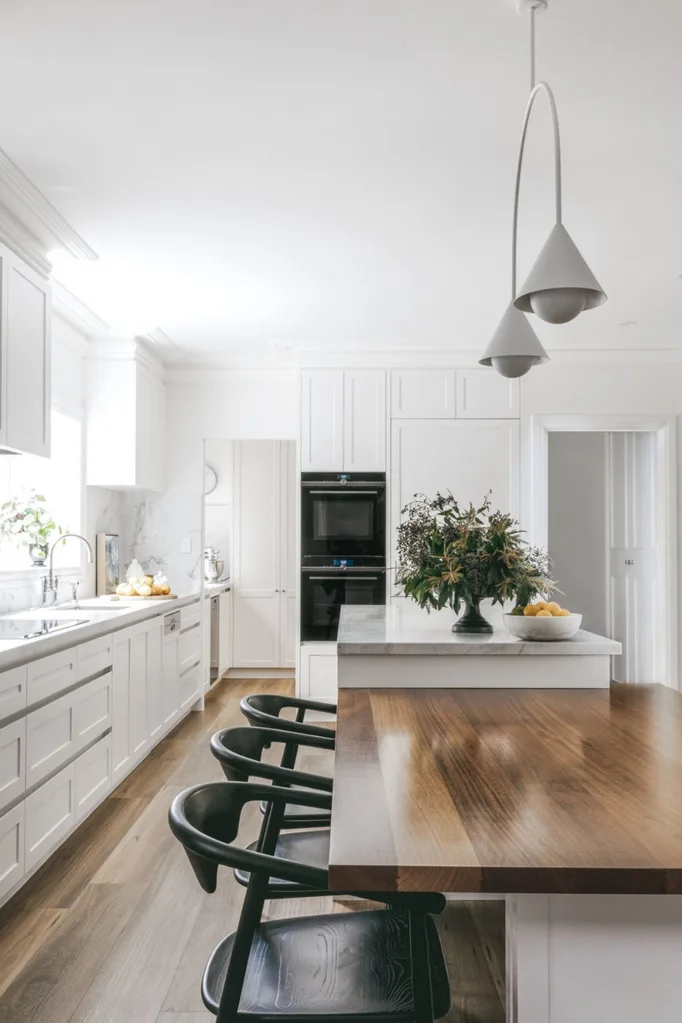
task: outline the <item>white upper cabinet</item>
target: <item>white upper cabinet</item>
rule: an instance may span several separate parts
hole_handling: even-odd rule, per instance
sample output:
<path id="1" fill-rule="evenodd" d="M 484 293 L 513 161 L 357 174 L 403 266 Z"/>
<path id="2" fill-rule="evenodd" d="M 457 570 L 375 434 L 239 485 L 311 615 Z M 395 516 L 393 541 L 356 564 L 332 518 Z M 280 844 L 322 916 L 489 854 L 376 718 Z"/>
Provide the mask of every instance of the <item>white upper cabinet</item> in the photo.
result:
<path id="1" fill-rule="evenodd" d="M 360 370 L 311 370 L 302 372 L 302 396 L 301 471 L 357 472 L 366 471 L 384 471 L 386 467 L 386 376 L 385 370 L 364 369 Z"/>
<path id="2" fill-rule="evenodd" d="M 391 418 L 419 419 L 424 418 L 446 419 L 455 417 L 455 371 L 447 369 L 392 370 L 391 377 Z"/>
<path id="3" fill-rule="evenodd" d="M 456 391 L 456 409 L 458 418 L 488 419 L 499 418 L 519 418 L 519 379 L 506 379 L 490 369 L 457 370 Z"/>
<path id="4" fill-rule="evenodd" d="M 50 362 L 50 283 L 33 271 L 4 245 L 0 245 L 1 277 L 0 312 L 0 447 L 46 457 L 50 456 L 51 367 Z"/>
<path id="5" fill-rule="evenodd" d="M 301 471 L 331 471 L 338 472 L 343 470 L 343 405 L 344 391 L 343 370 L 316 370 L 302 372 L 302 394 L 301 398 L 302 426 Z"/>
<path id="6" fill-rule="evenodd" d="M 457 418 L 474 419 L 517 418 L 519 414 L 519 380 L 507 380 L 491 370 L 475 369 L 416 369 L 394 370 L 391 374 L 391 419 L 450 419 Z"/>
<path id="7" fill-rule="evenodd" d="M 344 370 L 344 446 L 343 471 L 354 472 L 384 471 L 386 466 L 386 375 L 384 370 Z"/>
<path id="8" fill-rule="evenodd" d="M 161 376 L 162 369 L 136 344 L 106 348 L 88 359 L 87 462 L 87 483 L 114 489 L 136 487 L 161 492 L 164 486 L 164 466 L 165 452 L 163 442 L 166 430 L 166 388 Z"/>

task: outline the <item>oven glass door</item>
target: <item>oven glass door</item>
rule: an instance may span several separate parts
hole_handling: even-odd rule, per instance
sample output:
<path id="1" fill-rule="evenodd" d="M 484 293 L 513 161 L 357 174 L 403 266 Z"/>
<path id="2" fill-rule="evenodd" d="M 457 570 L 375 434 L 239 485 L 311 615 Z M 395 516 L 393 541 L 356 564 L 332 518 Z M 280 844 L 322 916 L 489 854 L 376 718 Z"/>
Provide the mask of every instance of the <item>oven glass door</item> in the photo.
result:
<path id="1" fill-rule="evenodd" d="M 319 488 L 304 489 L 302 500 L 302 531 L 303 555 L 342 556 L 348 557 L 359 556 L 385 557 L 385 501 L 383 488 L 376 488 L 345 490 Z"/>
<path id="2" fill-rule="evenodd" d="M 345 604 L 367 605 L 384 603 L 386 592 L 385 574 L 362 570 L 356 574 L 336 573 L 321 570 L 303 574 L 301 595 L 302 603 L 302 620 L 301 639 L 309 641 L 336 641 L 341 607 Z"/>

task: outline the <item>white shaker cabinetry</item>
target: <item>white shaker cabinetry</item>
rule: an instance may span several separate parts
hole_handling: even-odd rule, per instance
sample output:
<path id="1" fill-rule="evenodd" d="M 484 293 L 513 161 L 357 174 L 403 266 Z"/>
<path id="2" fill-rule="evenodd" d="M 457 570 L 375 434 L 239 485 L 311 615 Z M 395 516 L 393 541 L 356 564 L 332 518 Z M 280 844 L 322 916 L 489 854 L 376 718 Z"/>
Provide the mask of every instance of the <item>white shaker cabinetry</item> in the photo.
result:
<path id="1" fill-rule="evenodd" d="M 335 702 L 337 698 L 338 687 L 337 678 L 338 659 L 336 643 L 326 642 L 319 643 L 310 642 L 301 644 L 301 664 L 300 697 L 305 698 Z"/>
<path id="2" fill-rule="evenodd" d="M 87 359 L 88 400 L 87 413 L 87 484 L 116 489 L 138 487 L 158 492 L 164 489 L 164 446 L 166 407 L 166 390 L 162 375 L 162 367 L 137 343 L 107 347 L 97 346 L 99 353 Z"/>
<path id="3" fill-rule="evenodd" d="M 26 453 L 50 457 L 51 379 L 50 343 L 51 304 L 49 283 L 30 268 L 4 245 L 0 245 L 2 276 L 0 303 L 2 310 L 2 340 L 0 376 L 0 446 Z"/>
<path id="4" fill-rule="evenodd" d="M 519 418 L 519 381 L 506 379 L 487 369 L 472 368 L 468 369 L 408 369 L 391 371 L 391 419 L 472 419 Z"/>
<path id="5" fill-rule="evenodd" d="M 112 766 L 113 783 L 117 784 L 145 754 L 152 744 L 152 737 L 159 738 L 163 727 L 163 717 L 161 677 L 162 652 L 161 647 L 162 619 L 154 619 L 114 633 L 113 653 Z"/>
<path id="6" fill-rule="evenodd" d="M 23 801 L 0 817 L 0 900 L 21 880 L 25 872 L 25 803 Z"/>
<path id="7" fill-rule="evenodd" d="M 302 373 L 301 471 L 357 472 L 384 471 L 386 467 L 386 371 L 379 369 L 351 369 L 347 370 L 307 370 Z"/>
<path id="8" fill-rule="evenodd" d="M 24 717 L 0 727 L 0 811 L 24 792 L 26 788 L 26 718 Z"/>
<path id="9" fill-rule="evenodd" d="M 236 668 L 276 668 L 292 665 L 295 639 L 295 614 L 297 583 L 295 556 L 295 485 L 295 441 L 242 441 L 234 444 L 234 541 L 232 666 Z"/>

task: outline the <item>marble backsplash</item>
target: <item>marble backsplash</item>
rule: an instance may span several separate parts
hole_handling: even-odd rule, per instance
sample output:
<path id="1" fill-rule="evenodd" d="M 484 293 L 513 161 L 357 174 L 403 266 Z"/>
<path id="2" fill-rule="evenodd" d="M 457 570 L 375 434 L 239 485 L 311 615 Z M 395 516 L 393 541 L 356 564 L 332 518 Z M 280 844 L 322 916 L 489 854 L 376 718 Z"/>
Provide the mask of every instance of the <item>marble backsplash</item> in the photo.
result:
<path id="1" fill-rule="evenodd" d="M 123 494 L 122 536 L 126 539 L 121 548 L 122 565 L 127 566 L 134 557 L 152 574 L 161 571 L 166 573 L 174 593 L 181 595 L 200 590 L 203 559 L 201 544 L 201 499 L 193 495 L 175 494 L 142 494 L 138 491 Z M 182 551 L 183 540 L 191 547 L 187 554 Z"/>

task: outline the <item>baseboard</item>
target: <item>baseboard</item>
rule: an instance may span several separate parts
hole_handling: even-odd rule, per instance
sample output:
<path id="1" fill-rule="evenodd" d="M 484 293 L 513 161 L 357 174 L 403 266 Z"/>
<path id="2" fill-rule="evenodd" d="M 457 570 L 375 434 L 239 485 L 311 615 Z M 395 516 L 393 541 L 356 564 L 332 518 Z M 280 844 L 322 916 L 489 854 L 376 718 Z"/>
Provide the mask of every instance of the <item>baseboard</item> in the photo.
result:
<path id="1" fill-rule="evenodd" d="M 295 680 L 295 670 L 292 668 L 230 668 L 222 679 L 256 679 L 281 678 Z"/>

